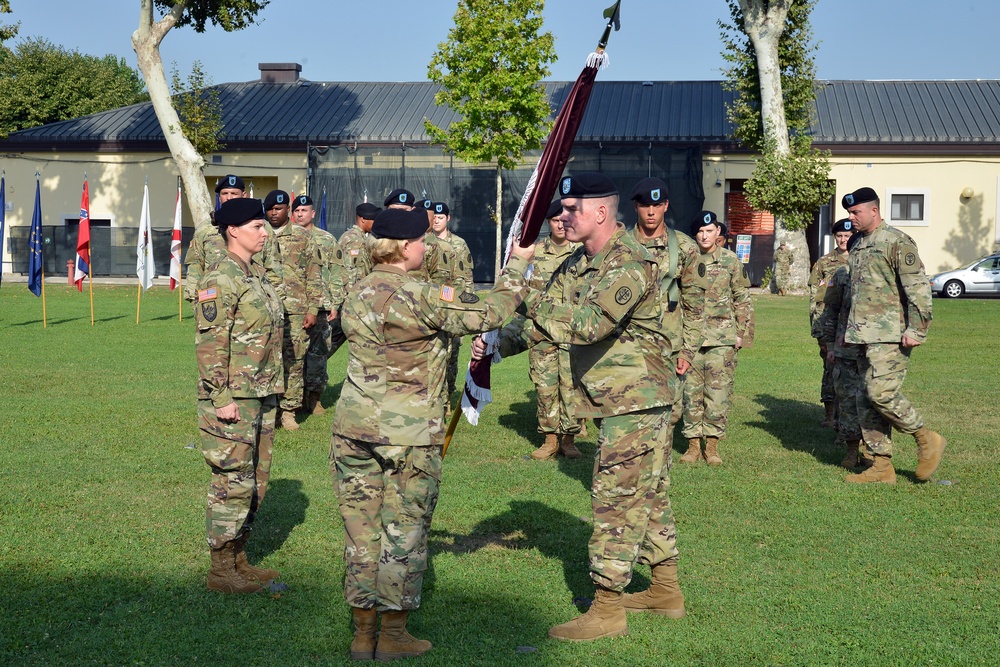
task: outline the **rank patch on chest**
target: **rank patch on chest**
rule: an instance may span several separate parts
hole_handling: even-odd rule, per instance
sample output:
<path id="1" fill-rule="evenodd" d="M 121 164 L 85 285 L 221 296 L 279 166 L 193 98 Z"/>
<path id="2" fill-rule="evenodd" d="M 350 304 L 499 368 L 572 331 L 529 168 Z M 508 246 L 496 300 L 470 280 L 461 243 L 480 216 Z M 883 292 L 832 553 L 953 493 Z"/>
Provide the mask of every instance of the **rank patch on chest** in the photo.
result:
<path id="1" fill-rule="evenodd" d="M 454 289 L 449 286 L 442 286 L 440 292 L 440 300 L 450 303 L 454 302 L 455 294 Z"/>
<path id="2" fill-rule="evenodd" d="M 198 299 L 199 303 L 216 299 L 217 295 L 216 287 L 212 287 L 198 291 Z"/>
<path id="3" fill-rule="evenodd" d="M 617 292 L 615 296 L 615 301 L 620 305 L 624 305 L 630 302 L 632 298 L 632 290 L 627 287 L 621 287 Z"/>

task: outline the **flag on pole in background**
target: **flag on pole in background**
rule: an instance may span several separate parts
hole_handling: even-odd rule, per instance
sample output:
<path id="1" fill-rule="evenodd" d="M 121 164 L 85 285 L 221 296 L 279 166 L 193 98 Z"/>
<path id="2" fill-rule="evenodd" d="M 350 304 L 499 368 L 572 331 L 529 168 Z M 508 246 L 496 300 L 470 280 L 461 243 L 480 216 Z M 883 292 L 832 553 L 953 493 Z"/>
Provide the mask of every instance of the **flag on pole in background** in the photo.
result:
<path id="1" fill-rule="evenodd" d="M 324 187 L 322 198 L 318 224 L 317 226 L 321 229 L 325 231 L 327 230 L 327 195 L 326 190 Z"/>
<path id="2" fill-rule="evenodd" d="M 89 193 L 88 181 L 85 176 L 81 201 L 81 208 L 78 231 L 78 236 L 76 250 L 76 259 L 74 267 L 74 282 L 81 293 L 83 280 L 90 275 L 90 226 Z"/>
<path id="3" fill-rule="evenodd" d="M 5 200 L 5 172 L 0 172 L 0 251 L 2 251 L 4 234 L 5 222 L 6 201 Z M 0 262 L 0 284 L 2 284 L 2 262 Z"/>
<path id="4" fill-rule="evenodd" d="M 42 288 L 43 253 L 42 218 L 40 199 L 40 181 L 36 172 L 36 188 L 34 208 L 30 230 L 29 243 L 28 289 L 36 296 L 41 296 Z"/>
<path id="5" fill-rule="evenodd" d="M 142 289 L 145 290 L 152 286 L 155 273 L 155 268 L 152 251 L 151 225 L 150 220 L 148 186 L 148 178 L 144 188 L 144 194 L 141 215 L 139 223 L 137 245 L 137 276 Z"/>
<path id="6" fill-rule="evenodd" d="M 170 291 L 174 290 L 181 281 L 181 261 L 182 217 L 181 184 L 179 178 L 178 183 L 173 226 L 170 249 L 171 256 L 169 273 L 170 277 Z"/>

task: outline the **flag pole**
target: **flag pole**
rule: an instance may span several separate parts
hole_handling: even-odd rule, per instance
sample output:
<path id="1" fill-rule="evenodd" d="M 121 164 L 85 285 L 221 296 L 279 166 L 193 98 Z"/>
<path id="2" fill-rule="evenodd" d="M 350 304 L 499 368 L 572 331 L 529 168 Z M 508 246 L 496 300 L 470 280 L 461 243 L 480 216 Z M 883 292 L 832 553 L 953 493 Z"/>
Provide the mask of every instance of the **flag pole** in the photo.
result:
<path id="1" fill-rule="evenodd" d="M 44 264 L 42 264 L 41 269 L 41 294 L 43 313 L 43 328 L 47 328 L 46 300 L 45 296 L 44 279 L 45 278 L 44 271 Z"/>
<path id="2" fill-rule="evenodd" d="M 182 298 L 183 290 L 183 276 L 182 273 L 177 286 L 178 295 L 179 321 L 183 321 L 183 296 Z"/>
<path id="3" fill-rule="evenodd" d="M 92 277 L 93 269 L 91 265 L 88 275 L 88 280 L 90 300 L 91 323 L 93 327 L 95 324 L 94 308 L 93 295 L 93 288 Z"/>
<path id="4" fill-rule="evenodd" d="M 140 307 L 141 303 L 142 283 L 140 278 L 138 281 L 137 300 L 136 323 L 138 326 L 140 319 Z"/>

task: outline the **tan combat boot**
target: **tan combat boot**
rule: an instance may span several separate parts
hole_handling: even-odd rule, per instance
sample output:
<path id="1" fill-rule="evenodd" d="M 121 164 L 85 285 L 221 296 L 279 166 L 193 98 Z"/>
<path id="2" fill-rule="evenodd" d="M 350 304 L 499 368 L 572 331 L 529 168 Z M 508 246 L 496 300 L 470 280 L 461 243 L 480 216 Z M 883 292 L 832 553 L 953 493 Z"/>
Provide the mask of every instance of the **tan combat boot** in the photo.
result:
<path id="1" fill-rule="evenodd" d="M 318 390 L 316 391 L 310 392 L 311 398 L 311 408 L 310 413 L 317 416 L 326 414 L 326 411 L 321 402 L 322 392 Z"/>
<path id="2" fill-rule="evenodd" d="M 548 460 L 555 457 L 559 449 L 559 442 L 557 434 L 549 433 L 545 435 L 544 444 L 531 453 L 531 457 L 536 460 Z"/>
<path id="3" fill-rule="evenodd" d="M 840 464 L 843 468 L 852 469 L 859 467 L 860 463 L 859 456 L 859 449 L 861 442 L 857 440 L 854 440 L 845 442 L 845 455 Z"/>
<path id="4" fill-rule="evenodd" d="M 721 465 L 723 461 L 718 453 L 718 445 L 719 439 L 714 437 L 706 437 L 706 442 L 704 456 L 706 462 L 710 465 Z"/>
<path id="5" fill-rule="evenodd" d="M 846 482 L 859 484 L 864 483 L 879 482 L 892 485 L 896 483 L 896 477 L 890 456 L 880 455 L 875 455 L 873 465 L 860 473 L 849 475 L 845 478 Z"/>
<path id="6" fill-rule="evenodd" d="M 689 444 L 688 449 L 685 454 L 678 460 L 683 463 L 696 463 L 701 457 L 701 437 L 689 438 Z"/>
<path id="7" fill-rule="evenodd" d="M 627 635 L 628 631 L 625 610 L 622 604 L 623 593 L 598 587 L 594 600 L 589 610 L 584 614 L 566 623 L 551 628 L 548 634 L 550 638 L 576 642 L 589 641 L 601 638 Z"/>
<path id="8" fill-rule="evenodd" d="M 251 580 L 263 583 L 267 583 L 273 580 L 280 578 L 280 572 L 276 570 L 267 568 L 256 568 L 250 564 L 245 552 L 245 546 L 249 536 L 245 531 L 241 536 L 234 540 L 235 562 L 236 571 L 245 579 Z"/>
<path id="9" fill-rule="evenodd" d="M 209 589 L 231 594 L 260 592 L 265 589 L 257 582 L 243 578 L 235 569 L 235 541 L 230 541 L 218 549 L 211 549 L 211 568 L 209 572 L 207 585 Z"/>
<path id="10" fill-rule="evenodd" d="M 376 643 L 377 609 L 367 609 L 352 607 L 352 616 L 354 627 L 354 637 L 350 647 L 350 656 L 352 660 L 371 660 L 375 658 Z"/>
<path id="11" fill-rule="evenodd" d="M 836 412 L 836 404 L 833 402 L 825 402 L 824 404 L 825 412 L 825 416 L 818 425 L 829 428 L 835 428 Z"/>
<path id="12" fill-rule="evenodd" d="M 623 606 L 627 612 L 645 612 L 666 616 L 673 619 L 679 619 L 685 616 L 684 598 L 679 586 L 677 559 L 673 558 L 656 565 L 652 566 L 652 580 L 649 588 L 645 591 L 633 594 L 625 594 L 623 598 Z"/>
<path id="13" fill-rule="evenodd" d="M 387 611 L 382 613 L 382 624 L 374 656 L 376 660 L 386 661 L 409 657 L 419 656 L 431 650 L 432 646 L 431 642 L 414 638 L 406 631 L 406 622 L 409 611 Z"/>
<path id="14" fill-rule="evenodd" d="M 562 434 L 561 437 L 560 452 L 568 459 L 579 459 L 582 455 L 575 444 L 575 436 L 572 434 Z"/>
<path id="15" fill-rule="evenodd" d="M 947 441 L 943 436 L 922 426 L 914 435 L 918 448 L 918 463 L 915 474 L 918 480 L 925 481 L 938 469 Z"/>
<path id="16" fill-rule="evenodd" d="M 300 426 L 296 421 L 294 411 L 279 409 L 280 416 L 276 421 L 276 428 L 283 428 L 289 431 L 294 431 L 299 430 Z"/>

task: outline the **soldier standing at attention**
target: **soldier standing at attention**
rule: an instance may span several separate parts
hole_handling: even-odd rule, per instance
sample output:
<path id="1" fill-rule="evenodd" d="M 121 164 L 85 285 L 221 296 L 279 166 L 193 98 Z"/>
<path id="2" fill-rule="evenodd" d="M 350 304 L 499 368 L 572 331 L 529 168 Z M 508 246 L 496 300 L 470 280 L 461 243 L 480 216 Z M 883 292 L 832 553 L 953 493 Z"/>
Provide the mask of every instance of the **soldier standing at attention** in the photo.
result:
<path id="1" fill-rule="evenodd" d="M 305 357 L 309 343 L 308 330 L 315 325 L 323 290 L 320 262 L 317 248 L 311 234 L 302 227 L 289 223 L 289 194 L 281 190 L 273 190 L 264 199 L 264 209 L 273 229 L 281 260 L 284 291 L 282 300 L 285 312 L 283 347 L 283 361 L 285 376 L 285 392 L 279 402 L 279 415 L 275 422 L 282 428 L 293 431 L 299 429 L 294 413 L 303 407 L 304 383 L 303 372 Z M 311 412 L 313 406 L 306 404 L 306 411 Z"/>
<path id="2" fill-rule="evenodd" d="M 344 259 L 346 288 L 351 288 L 371 271 L 371 260 L 367 245 L 370 230 L 375 217 L 382 209 L 368 202 L 357 205 L 355 225 L 346 231 L 339 239 L 339 243 Z"/>
<path id="3" fill-rule="evenodd" d="M 315 325 L 309 329 L 309 343 L 304 366 L 304 383 L 305 401 L 311 408 L 311 413 L 317 415 L 326 414 L 320 399 L 328 384 L 327 361 L 344 341 L 339 322 L 339 311 L 345 296 L 345 272 L 342 253 L 336 239 L 328 232 L 313 225 L 316 213 L 312 199 L 306 195 L 300 195 L 294 198 L 292 207 L 294 223 L 311 233 L 319 252 L 323 291 Z"/>
<path id="4" fill-rule="evenodd" d="M 740 349 L 752 345 L 754 331 L 753 306 L 749 290 L 749 282 L 742 264 L 733 252 L 715 245 L 721 225 L 712 211 L 702 211 L 694 217 L 691 228 L 701 252 L 701 259 L 708 285 L 705 295 L 703 337 L 684 383 L 684 421 L 682 433 L 690 441 L 685 460 L 701 451 L 701 439 L 705 439 L 704 459 L 712 466 L 723 462 L 718 452 L 718 441 L 725 436 L 732 400 L 737 354 Z"/>
<path id="5" fill-rule="evenodd" d="M 216 213 L 214 222 L 227 245 L 227 253 L 205 277 L 196 291 L 196 353 L 199 370 L 198 415 L 202 452 L 212 472 L 207 505 L 207 538 L 212 556 L 207 588 L 227 593 L 249 593 L 263 590 L 262 584 L 281 576 L 277 571 L 252 567 L 246 559 L 245 547 L 255 515 L 264 499 L 270 472 L 277 395 L 283 391 L 282 346 L 283 311 L 280 299 L 253 257 L 263 249 L 267 234 L 261 200 L 238 198 L 226 201 Z"/>
<path id="6" fill-rule="evenodd" d="M 433 214 L 431 225 L 431 233 L 444 243 L 442 248 L 447 257 L 446 261 L 451 270 L 451 277 L 447 284 L 451 285 L 462 298 L 468 298 L 464 295 L 474 295 L 473 262 L 467 243 L 449 230 L 450 210 L 447 204 L 443 202 L 432 203 L 431 210 Z M 455 390 L 458 371 L 458 359 L 461 342 L 461 337 L 454 337 L 449 347 L 449 360 L 447 374 L 447 396 L 449 401 Z"/>
<path id="7" fill-rule="evenodd" d="M 837 400 L 833 377 L 833 363 L 827 361 L 828 345 L 824 342 L 821 319 L 824 308 L 824 297 L 833 276 L 840 268 L 847 265 L 848 259 L 847 244 L 852 235 L 852 225 L 850 219 L 841 219 L 833 225 L 832 232 L 835 245 L 832 251 L 818 259 L 814 266 L 808 283 L 810 295 L 810 314 L 811 334 L 819 343 L 820 355 L 824 365 L 821 387 L 821 400 L 825 409 L 825 415 L 820 425 L 833 428 L 835 424 Z"/>
<path id="8" fill-rule="evenodd" d="M 932 317 L 930 286 L 915 244 L 908 235 L 883 223 L 880 213 L 880 200 L 873 189 L 866 187 L 844 196 L 842 203 L 854 227 L 864 236 L 850 251 L 851 301 L 844 342 L 862 346 L 863 353 L 859 356 L 859 372 L 864 376 L 865 390 L 858 403 L 859 419 L 865 446 L 874 453 L 874 465 L 861 473 L 847 476 L 846 481 L 854 483 L 880 482 L 895 484 L 895 471 L 891 461 L 892 451 L 891 428 L 914 435 L 918 449 L 917 478 L 922 481 L 929 479 L 939 466 L 946 443 L 945 438 L 925 426 L 922 418 L 901 392 L 911 351 L 925 341 Z"/>
<path id="9" fill-rule="evenodd" d="M 187 280 L 184 290 L 184 298 L 188 301 L 194 303 L 197 297 L 198 286 L 203 276 L 227 254 L 225 241 L 214 224 L 203 224 L 196 229 L 185 258 Z M 283 289 L 280 258 L 272 237 L 274 232 L 265 221 L 265 230 L 269 233 L 264 248 L 258 260 L 263 266 L 267 277 L 281 297 Z M 245 194 L 245 185 L 243 179 L 234 175 L 226 175 L 217 181 L 215 190 L 221 204 L 234 198 L 243 198 Z"/>
<path id="10" fill-rule="evenodd" d="M 345 598 L 352 611 L 355 632 L 350 651 L 352 660 L 387 660 L 420 655 L 432 649 L 430 642 L 413 638 L 406 630 L 407 614 L 420 606 L 422 582 L 427 563 L 427 537 L 440 486 L 445 428 L 441 386 L 445 385 L 445 346 L 448 335 L 462 335 L 496 328 L 515 311 L 527 289 L 524 276 L 534 248 L 518 249 L 488 296 L 462 302 L 453 289 L 415 280 L 407 273 L 421 266 L 427 222 L 425 211 L 387 209 L 377 216 L 372 228 L 374 270 L 349 293 L 341 315 L 349 349 L 347 375 L 335 413 L 331 446 L 331 468 L 346 536 Z M 376 641 L 377 616 L 381 614 L 381 630 Z"/>
<path id="11" fill-rule="evenodd" d="M 778 251 L 775 254 L 775 281 L 778 295 L 782 296 L 786 295 L 786 291 L 791 281 L 791 269 L 794 262 L 794 254 L 785 241 L 781 241 Z"/>
<path id="12" fill-rule="evenodd" d="M 507 356 L 543 339 L 569 346 L 575 386 L 574 416 L 592 418 L 600 430 L 591 490 L 594 528 L 589 545 L 590 575 L 596 586 L 595 600 L 587 613 L 549 630 L 549 636 L 560 640 L 585 641 L 628 634 L 624 592 L 637 561 L 653 567 L 659 602 L 656 612 L 678 619 L 686 614 L 676 575 L 676 531 L 669 501 L 666 444 L 675 375 L 663 350 L 670 343 L 662 331 L 660 281 L 656 260 L 617 220 L 618 192 L 612 180 L 601 173 L 582 173 L 564 178 L 560 186 L 563 209 L 561 216 L 568 240 L 582 243 L 556 271 L 543 294 L 533 291 L 525 298 L 527 321 L 520 338 L 500 336 L 500 354 Z M 473 358 L 481 358 L 486 348 L 479 337 L 473 343 Z"/>

